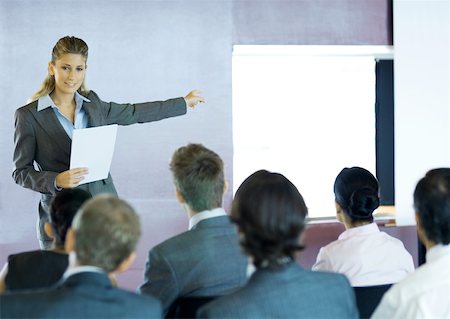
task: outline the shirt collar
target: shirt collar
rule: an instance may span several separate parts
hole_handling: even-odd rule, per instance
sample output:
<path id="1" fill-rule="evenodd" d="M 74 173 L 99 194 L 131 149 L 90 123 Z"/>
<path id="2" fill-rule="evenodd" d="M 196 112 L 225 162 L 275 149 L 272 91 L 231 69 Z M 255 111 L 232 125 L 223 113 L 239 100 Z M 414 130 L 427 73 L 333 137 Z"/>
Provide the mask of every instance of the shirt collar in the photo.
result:
<path id="1" fill-rule="evenodd" d="M 190 218 L 189 223 L 189 230 L 190 230 L 201 221 L 207 219 L 215 217 L 224 216 L 226 216 L 226 213 L 223 208 L 219 207 L 212 210 L 203 211 L 196 214 Z"/>
<path id="2" fill-rule="evenodd" d="M 448 255 L 450 255 L 450 243 L 449 245 L 445 245 L 439 244 L 434 246 L 426 252 L 426 261 L 428 262 L 432 262 L 438 259 L 443 256 Z"/>
<path id="3" fill-rule="evenodd" d="M 38 112 L 45 109 L 49 107 L 56 108 L 56 106 L 49 95 L 48 93 L 47 95 L 43 96 L 38 99 L 38 103 L 37 110 Z M 91 102 L 89 99 L 83 96 L 77 92 L 75 92 L 75 98 L 76 104 L 77 106 L 82 104 L 81 102 L 85 101 L 86 102 Z"/>
<path id="4" fill-rule="evenodd" d="M 64 280 L 65 279 L 73 275 L 84 272 L 91 272 L 100 273 L 104 273 L 106 272 L 102 269 L 98 267 L 92 266 L 77 266 L 72 268 L 70 267 L 66 270 L 63 276 Z"/>
<path id="5" fill-rule="evenodd" d="M 367 235 L 372 234 L 379 233 L 380 231 L 377 224 L 373 222 L 369 224 L 352 228 L 345 230 L 338 238 L 339 240 L 344 239 L 355 236 Z"/>

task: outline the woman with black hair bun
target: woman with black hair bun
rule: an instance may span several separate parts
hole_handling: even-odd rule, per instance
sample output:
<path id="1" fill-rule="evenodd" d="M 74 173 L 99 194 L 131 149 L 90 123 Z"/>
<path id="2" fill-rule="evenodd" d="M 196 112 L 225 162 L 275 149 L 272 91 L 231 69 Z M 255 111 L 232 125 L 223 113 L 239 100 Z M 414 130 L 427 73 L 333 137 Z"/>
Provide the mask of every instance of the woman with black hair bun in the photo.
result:
<path id="1" fill-rule="evenodd" d="M 378 180 L 364 168 L 354 167 L 343 169 L 336 178 L 334 188 L 336 211 L 337 219 L 345 225 L 346 230 L 339 236 L 337 240 L 322 248 L 317 257 L 313 270 L 335 272 L 345 274 L 353 286 L 370 286 L 396 283 L 402 279 L 409 273 L 415 271 L 412 257 L 406 249 L 401 241 L 381 231 L 373 220 L 373 213 L 380 205 Z"/>

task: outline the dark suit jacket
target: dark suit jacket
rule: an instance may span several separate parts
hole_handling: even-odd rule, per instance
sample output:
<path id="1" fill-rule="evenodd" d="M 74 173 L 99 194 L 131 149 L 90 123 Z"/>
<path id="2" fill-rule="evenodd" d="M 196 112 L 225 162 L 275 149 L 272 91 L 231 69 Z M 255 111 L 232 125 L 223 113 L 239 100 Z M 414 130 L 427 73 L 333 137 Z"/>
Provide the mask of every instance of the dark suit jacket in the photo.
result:
<path id="1" fill-rule="evenodd" d="M 42 193 L 41 202 L 45 211 L 48 211 L 48 205 L 55 192 L 54 184 L 56 176 L 61 172 L 69 169 L 71 145 L 71 140 L 59 122 L 52 108 L 47 108 L 38 112 L 37 110 L 38 100 L 18 109 L 15 114 L 15 130 L 14 141 L 15 145 L 13 158 L 14 166 L 13 177 L 17 184 L 35 191 Z M 88 127 L 94 127 L 112 124 L 127 125 L 155 121 L 170 117 L 178 116 L 186 113 L 186 104 L 183 98 L 178 98 L 160 102 L 152 102 L 137 104 L 125 104 L 109 103 L 102 101 L 93 90 L 86 97 L 92 102 L 84 102 L 83 107 L 88 115 Z M 78 186 L 94 195 L 105 192 L 116 194 L 116 191 L 110 175 L 107 179 Z M 38 171 L 34 168 L 33 163 L 37 163 Z"/>
<path id="2" fill-rule="evenodd" d="M 276 271 L 265 269 L 257 270 L 250 278 L 248 284 L 236 292 L 213 301 L 200 309 L 197 313 L 197 317 L 202 318 L 334 318 L 358 318 L 353 290 L 345 276 L 338 274 L 306 271 L 293 262 Z"/>
<path id="3" fill-rule="evenodd" d="M 145 282 L 140 288 L 141 293 L 154 295 L 161 300 L 165 312 L 178 297 L 191 296 L 214 296 L 228 293 L 243 285 L 246 281 L 247 257 L 241 252 L 236 231 L 227 216 L 221 216 L 202 220 L 192 229 L 167 240 L 153 248 L 149 253 L 145 271 Z"/>
<path id="4" fill-rule="evenodd" d="M 60 280 L 67 268 L 69 263 L 67 254 L 44 250 L 37 250 L 11 255 L 8 258 L 8 271 L 5 280 L 5 287 L 6 291 L 14 291 L 28 289 L 44 288 L 52 286 Z"/>
<path id="5" fill-rule="evenodd" d="M 143 296 L 113 287 L 106 273 L 82 272 L 70 276 L 57 288 L 26 293 L 15 293 L 0 295 L 0 318 L 122 318 L 162 318 L 161 306 L 158 300 L 147 296 Z"/>

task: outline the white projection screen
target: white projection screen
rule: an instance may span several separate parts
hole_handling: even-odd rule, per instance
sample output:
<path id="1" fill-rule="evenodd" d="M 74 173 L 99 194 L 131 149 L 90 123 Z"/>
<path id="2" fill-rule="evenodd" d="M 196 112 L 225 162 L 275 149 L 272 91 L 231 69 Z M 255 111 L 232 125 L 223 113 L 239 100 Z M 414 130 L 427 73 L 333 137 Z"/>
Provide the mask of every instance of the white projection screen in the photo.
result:
<path id="1" fill-rule="evenodd" d="M 309 50 L 305 53 L 292 53 L 292 47 L 287 55 L 280 48 L 272 52 L 265 47 L 262 54 L 256 49 L 245 50 L 245 46 L 234 46 L 232 67 L 233 113 L 233 143 L 234 147 L 233 176 L 233 187 L 234 193 L 244 179 L 256 170 L 263 169 L 284 174 L 295 184 L 304 198 L 309 210 L 309 218 L 318 218 L 335 216 L 333 185 L 336 176 L 344 167 L 359 166 L 366 168 L 375 175 L 375 61 L 373 56 L 367 55 L 338 54 L 326 53 L 315 54 Z"/>

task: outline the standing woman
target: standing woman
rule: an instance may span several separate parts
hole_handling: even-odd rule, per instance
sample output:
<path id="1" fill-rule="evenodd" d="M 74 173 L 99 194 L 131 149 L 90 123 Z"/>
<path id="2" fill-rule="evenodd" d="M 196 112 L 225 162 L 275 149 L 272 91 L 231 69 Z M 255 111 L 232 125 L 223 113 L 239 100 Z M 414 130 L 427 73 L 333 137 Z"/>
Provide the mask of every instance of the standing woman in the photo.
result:
<path id="1" fill-rule="evenodd" d="M 52 51 L 52 57 L 48 65 L 48 74 L 41 87 L 32 97 L 30 103 L 18 109 L 15 114 L 14 153 L 13 157 L 14 169 L 12 176 L 17 184 L 41 193 L 41 199 L 39 205 L 39 219 L 37 227 L 41 248 L 50 248 L 52 240 L 45 235 L 43 226 L 48 220 L 49 202 L 60 189 L 79 187 L 94 195 L 101 193 L 117 193 L 110 175 L 105 179 L 78 186 L 88 172 L 87 168 L 79 168 L 69 169 L 71 142 L 73 130 L 78 129 L 112 124 L 127 125 L 154 121 L 185 114 L 188 106 L 192 108 L 205 100 L 196 91 L 191 91 L 187 96 L 163 101 L 134 104 L 120 104 L 102 101 L 95 92 L 87 89 L 85 85 L 88 51 L 88 45 L 80 38 L 66 36 L 58 40 Z"/>

